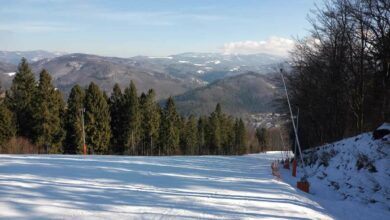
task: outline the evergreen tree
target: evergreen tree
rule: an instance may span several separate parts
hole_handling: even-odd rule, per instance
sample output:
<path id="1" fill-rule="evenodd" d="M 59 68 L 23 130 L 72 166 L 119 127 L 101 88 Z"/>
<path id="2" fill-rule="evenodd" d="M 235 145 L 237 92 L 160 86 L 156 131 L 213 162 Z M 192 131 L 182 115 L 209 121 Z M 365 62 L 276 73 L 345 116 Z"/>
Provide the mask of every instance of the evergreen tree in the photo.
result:
<path id="1" fill-rule="evenodd" d="M 123 154 L 125 149 L 124 128 L 124 103 L 123 105 L 124 100 L 122 92 L 118 84 L 115 84 L 110 98 L 109 101 L 111 120 L 111 130 L 112 134 L 111 141 L 111 149 L 114 153 L 119 154 Z"/>
<path id="2" fill-rule="evenodd" d="M 32 71 L 26 59 L 22 58 L 21 62 L 18 67 L 18 70 L 13 80 L 10 90 L 7 91 L 6 96 L 5 102 L 9 110 L 15 114 L 17 131 L 18 135 L 27 137 L 28 138 L 32 138 L 32 100 L 35 93 L 36 87 L 36 82 Z"/>
<path id="3" fill-rule="evenodd" d="M 0 146 L 1 146 L 14 136 L 15 136 L 16 130 L 14 123 L 13 116 L 12 112 L 8 109 L 6 105 L 0 100 Z"/>
<path id="4" fill-rule="evenodd" d="M 106 92 L 107 91 L 102 91 L 103 94 L 103 98 L 107 101 L 105 102 L 109 103 L 109 97 Z"/>
<path id="5" fill-rule="evenodd" d="M 177 127 L 179 132 L 179 150 L 177 153 L 182 155 L 187 154 L 187 146 L 186 144 L 187 140 L 186 125 L 187 119 L 183 116 L 179 115 L 178 119 L 179 119 L 177 123 Z"/>
<path id="6" fill-rule="evenodd" d="M 261 151 L 264 151 L 266 146 L 266 129 L 264 128 L 257 128 L 256 131 L 256 137 L 258 141 L 260 148 Z"/>
<path id="7" fill-rule="evenodd" d="M 225 154 L 233 154 L 233 148 L 235 139 L 234 128 L 234 118 L 230 116 L 228 117 L 224 115 L 221 120 L 221 126 L 222 146 L 222 153 Z"/>
<path id="8" fill-rule="evenodd" d="M 220 104 L 221 103 L 217 103 L 216 107 L 214 112 L 215 112 L 219 119 L 221 119 L 223 115 L 222 108 Z"/>
<path id="9" fill-rule="evenodd" d="M 147 95 L 141 96 L 142 121 L 142 134 L 143 146 L 145 147 L 145 151 L 149 152 L 149 155 L 152 155 L 156 144 L 159 137 L 160 117 L 160 112 L 159 105 L 155 101 L 155 93 L 153 89 L 149 90 Z"/>
<path id="10" fill-rule="evenodd" d="M 138 149 L 137 147 L 140 141 L 141 133 L 141 114 L 139 100 L 137 94 L 136 86 L 132 80 L 130 86 L 125 89 L 124 96 L 124 108 L 123 112 L 125 115 L 123 122 L 125 127 L 124 131 L 125 137 L 125 146 L 129 153 L 131 153 L 134 155 L 138 153 Z"/>
<path id="11" fill-rule="evenodd" d="M 61 118 L 64 105 L 62 95 L 59 91 L 56 90 L 52 83 L 51 77 L 46 70 L 42 70 L 40 74 L 39 83 L 38 87 L 33 98 L 32 108 L 33 112 L 32 116 L 33 120 L 32 134 L 34 143 L 39 146 L 43 146 L 46 150 L 46 152 L 55 153 L 60 153 L 61 151 L 60 147 L 64 135 L 64 131 L 62 127 Z"/>
<path id="12" fill-rule="evenodd" d="M 67 109 L 65 118 L 65 122 L 66 136 L 64 142 L 64 153 L 71 154 L 82 153 L 83 151 L 82 123 L 81 112 L 84 108 L 84 101 L 85 95 L 83 89 L 79 85 L 75 85 L 71 90 L 68 100 L 67 105 Z"/>
<path id="13" fill-rule="evenodd" d="M 55 89 L 53 96 L 53 100 L 54 100 L 53 104 L 59 109 L 58 114 L 59 112 L 59 119 L 60 123 L 59 125 L 60 127 L 58 131 L 53 137 L 53 142 L 58 150 L 58 152 L 63 151 L 63 141 L 65 138 L 66 133 L 65 126 L 66 108 L 66 104 L 64 100 L 64 97 L 61 91 L 56 88 Z"/>
<path id="14" fill-rule="evenodd" d="M 197 128 L 197 135 L 198 135 L 197 139 L 198 145 L 197 143 L 198 148 L 196 153 L 200 155 L 206 152 L 209 150 L 206 151 L 206 141 L 207 133 L 206 135 L 207 127 L 207 118 L 205 117 L 201 117 L 198 119 Z"/>
<path id="15" fill-rule="evenodd" d="M 210 153 L 213 154 L 219 154 L 221 150 L 222 144 L 222 138 L 221 123 L 222 113 L 220 104 L 218 103 L 215 111 L 211 113 L 209 121 L 208 131 L 209 135 Z"/>
<path id="16" fill-rule="evenodd" d="M 161 137 L 160 142 L 164 153 L 168 155 L 175 154 L 178 152 L 179 148 L 179 130 L 178 126 L 179 118 L 178 113 L 177 115 L 175 104 L 172 97 L 169 97 L 166 104 L 165 108 L 163 112 L 161 131 Z"/>
<path id="17" fill-rule="evenodd" d="M 139 96 L 140 113 L 141 111 L 140 117 L 141 117 L 140 121 L 142 122 L 140 125 L 140 140 L 139 147 L 142 155 L 146 154 L 145 153 L 146 146 L 147 142 L 147 137 L 146 133 L 147 131 L 145 127 L 146 127 L 144 122 L 146 118 L 145 116 L 146 98 L 147 100 L 146 94 L 143 92 L 142 91 L 140 98 Z"/>
<path id="18" fill-rule="evenodd" d="M 184 143 L 186 151 L 184 153 L 192 155 L 198 154 L 198 133 L 197 122 L 195 116 L 191 115 L 186 122 L 184 129 L 185 135 L 185 143 Z"/>
<path id="19" fill-rule="evenodd" d="M 235 126 L 234 125 L 235 133 L 235 140 L 236 154 L 242 154 L 246 153 L 246 131 L 244 121 L 243 123 L 242 119 L 236 119 Z"/>
<path id="20" fill-rule="evenodd" d="M 110 119 L 109 108 L 107 103 L 102 92 L 97 85 L 91 82 L 86 92 L 85 99 L 85 123 L 86 141 L 87 145 L 92 152 L 92 153 L 103 154 L 107 153 L 111 135 L 110 124 Z"/>

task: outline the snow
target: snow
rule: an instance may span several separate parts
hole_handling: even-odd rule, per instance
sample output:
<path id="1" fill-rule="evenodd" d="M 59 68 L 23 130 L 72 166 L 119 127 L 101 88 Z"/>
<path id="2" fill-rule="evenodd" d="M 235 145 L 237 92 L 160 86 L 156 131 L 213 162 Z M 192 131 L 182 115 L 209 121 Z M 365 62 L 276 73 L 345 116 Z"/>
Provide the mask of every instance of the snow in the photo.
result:
<path id="1" fill-rule="evenodd" d="M 9 76 L 10 76 L 10 77 L 15 75 L 17 73 L 15 72 L 8 72 L 10 73 L 6 73 L 4 74 Z"/>
<path id="2" fill-rule="evenodd" d="M 0 155 L 0 219 L 139 219 L 331 219 L 339 217 L 331 215 L 320 203 L 314 201 L 315 196 L 301 192 L 288 184 L 273 178 L 270 167 L 271 161 L 281 156 L 280 152 L 240 156 L 210 156 L 138 157 L 104 156 L 22 155 Z M 348 210 L 354 210 L 353 206 L 347 206 Z"/>
<path id="3" fill-rule="evenodd" d="M 177 62 L 182 63 L 191 63 L 188 61 L 180 60 Z"/>
<path id="4" fill-rule="evenodd" d="M 147 58 L 152 59 L 172 59 L 174 58 L 169 56 L 167 57 L 156 57 L 150 56 Z"/>
<path id="5" fill-rule="evenodd" d="M 306 165 L 306 171 L 309 177 L 310 189 L 313 199 L 335 216 L 341 219 L 387 219 L 390 215 L 390 134 L 379 140 L 373 140 L 370 132 L 319 147 L 313 150 L 308 150 L 304 152 L 304 158 Z M 291 176 L 290 171 L 284 170 L 282 172 L 283 180 L 294 186 L 304 173 L 302 168 L 298 168 L 297 179 Z"/>
<path id="6" fill-rule="evenodd" d="M 209 82 L 205 81 L 192 77 L 191 78 L 191 82 L 201 85 L 207 85 L 208 83 Z"/>
<path id="7" fill-rule="evenodd" d="M 203 70 L 197 70 L 197 73 L 202 75 L 203 74 L 206 72 Z"/>
<path id="8" fill-rule="evenodd" d="M 378 126 L 377 130 L 390 130 L 390 123 L 384 123 L 379 127 Z"/>
<path id="9" fill-rule="evenodd" d="M 276 89 L 276 85 L 275 87 L 273 84 L 266 82 L 266 83 L 270 88 L 275 89 Z"/>
<path id="10" fill-rule="evenodd" d="M 219 60 L 211 60 L 213 61 L 208 61 L 205 63 L 212 63 L 216 65 L 221 63 L 221 61 Z"/>
<path id="11" fill-rule="evenodd" d="M 81 69 L 84 64 L 85 63 L 74 61 L 70 61 L 72 62 L 68 62 L 68 66 L 72 67 L 73 69 L 77 71 Z"/>
<path id="12" fill-rule="evenodd" d="M 230 72 L 239 71 L 240 67 L 236 67 L 232 68 L 229 70 Z"/>

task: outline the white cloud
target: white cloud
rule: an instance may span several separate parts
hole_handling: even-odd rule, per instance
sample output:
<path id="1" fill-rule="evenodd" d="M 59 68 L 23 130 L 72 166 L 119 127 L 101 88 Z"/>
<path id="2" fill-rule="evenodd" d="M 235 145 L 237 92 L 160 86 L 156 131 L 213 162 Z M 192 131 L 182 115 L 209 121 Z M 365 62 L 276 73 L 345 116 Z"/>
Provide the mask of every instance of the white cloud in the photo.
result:
<path id="1" fill-rule="evenodd" d="M 179 23 L 187 22 L 191 21 L 204 23 L 205 22 L 213 22 L 223 20 L 227 17 L 197 13 L 180 13 L 172 11 L 154 11 L 149 12 L 145 11 L 126 11 L 122 12 L 114 11 L 97 11 L 95 12 L 90 12 L 89 15 L 90 16 L 102 19 L 122 22 L 126 22 L 131 25 L 141 25 L 164 26 L 170 26 L 175 25 Z"/>
<path id="2" fill-rule="evenodd" d="M 26 32 L 30 33 L 57 32 L 66 32 L 78 30 L 76 28 L 67 26 L 62 24 L 53 23 L 35 22 L 17 22 L 19 23 L 0 24 L 0 31 L 7 32 L 13 32 L 11 33 L 19 32 L 23 33 Z"/>
<path id="3" fill-rule="evenodd" d="M 270 37 L 269 39 L 261 41 L 242 41 L 225 43 L 223 47 L 224 53 L 229 54 L 245 54 L 262 53 L 266 53 L 274 55 L 283 56 L 287 56 L 289 51 L 293 49 L 294 45 L 294 41 L 290 39 L 278 37 Z"/>

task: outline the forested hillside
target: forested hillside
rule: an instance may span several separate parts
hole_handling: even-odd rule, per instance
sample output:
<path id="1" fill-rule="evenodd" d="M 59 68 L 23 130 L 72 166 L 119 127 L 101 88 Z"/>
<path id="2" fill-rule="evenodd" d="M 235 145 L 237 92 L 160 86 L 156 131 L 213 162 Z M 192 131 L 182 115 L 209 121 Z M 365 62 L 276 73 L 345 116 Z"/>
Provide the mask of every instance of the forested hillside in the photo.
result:
<path id="1" fill-rule="evenodd" d="M 275 106 L 273 103 L 275 96 L 275 87 L 265 75 L 250 72 L 245 74 L 219 80 L 206 86 L 195 89 L 174 97 L 174 99 L 177 104 L 178 110 L 184 114 L 193 114 L 197 115 L 208 114 L 213 111 L 215 103 L 219 102 L 224 106 L 227 113 L 234 115 L 241 115 L 252 112 L 271 112 L 275 111 Z"/>
<path id="2" fill-rule="evenodd" d="M 162 109 L 156 101 L 156 92 L 152 89 L 138 96 L 137 88 L 133 81 L 122 91 L 119 85 L 115 85 L 110 97 L 93 82 L 85 89 L 77 85 L 73 86 L 66 104 L 62 92 L 54 87 L 50 74 L 44 68 L 39 75 L 39 81 L 35 80 L 34 75 L 26 59 L 22 59 L 12 83 L 11 87 L 0 101 L 0 143 L 2 153 L 63 153 L 74 154 L 83 152 L 84 138 L 83 134 L 85 130 L 85 143 L 89 154 L 161 155 L 196 154 L 242 154 L 247 152 L 247 135 L 244 122 L 240 119 L 229 116 L 222 112 L 221 104 L 217 104 L 215 110 L 208 116 L 196 117 L 192 115 L 185 117 L 178 114 L 173 99 L 170 97 Z"/>

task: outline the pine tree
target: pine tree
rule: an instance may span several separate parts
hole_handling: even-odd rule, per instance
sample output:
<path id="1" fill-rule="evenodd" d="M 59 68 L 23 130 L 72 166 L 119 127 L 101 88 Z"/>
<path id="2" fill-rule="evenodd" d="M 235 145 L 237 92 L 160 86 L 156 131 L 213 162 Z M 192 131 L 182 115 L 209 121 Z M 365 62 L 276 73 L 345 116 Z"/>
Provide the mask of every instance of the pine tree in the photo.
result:
<path id="1" fill-rule="evenodd" d="M 224 115 L 221 121 L 221 127 L 222 127 L 221 131 L 222 131 L 221 135 L 223 136 L 222 140 L 223 140 L 222 144 L 223 154 L 233 154 L 233 148 L 235 139 L 234 128 L 234 118 L 230 116 L 229 117 L 225 116 Z"/>
<path id="2" fill-rule="evenodd" d="M 10 90 L 7 91 L 6 96 L 5 102 L 9 110 L 15 114 L 17 131 L 18 135 L 27 137 L 28 138 L 32 138 L 32 112 L 32 99 L 35 93 L 36 87 L 36 82 L 32 71 L 26 59 L 23 57 L 18 67 L 18 70 L 13 80 Z"/>
<path id="3" fill-rule="evenodd" d="M 110 124 L 110 117 L 109 108 L 107 103 L 102 92 L 97 85 L 92 82 L 89 86 L 86 92 L 85 99 L 85 123 L 86 143 L 88 147 L 92 153 L 101 154 L 107 153 L 111 135 Z"/>
<path id="4" fill-rule="evenodd" d="M 184 117 L 180 115 L 179 115 L 178 119 L 177 126 L 179 133 L 179 150 L 177 153 L 182 155 L 187 154 L 188 151 L 187 146 L 187 138 L 186 125 L 187 119 Z"/>
<path id="5" fill-rule="evenodd" d="M 33 124 L 32 131 L 33 142 L 39 146 L 43 146 L 46 150 L 46 152 L 55 153 L 61 153 L 60 145 L 64 135 L 64 132 L 62 126 L 61 119 L 64 103 L 63 105 L 63 101 L 62 94 L 56 90 L 52 83 L 51 77 L 46 70 L 42 70 L 40 74 L 39 83 L 38 87 L 33 98 L 32 109 L 33 110 L 32 119 Z"/>
<path id="6" fill-rule="evenodd" d="M 197 143 L 198 148 L 196 154 L 200 155 L 204 153 L 208 152 L 208 148 L 206 152 L 206 141 L 207 133 L 206 135 L 207 127 L 207 118 L 205 117 L 201 117 L 198 119 L 197 128 L 197 135 L 198 135 L 197 139 L 198 145 Z"/>
<path id="7" fill-rule="evenodd" d="M 0 102 L 0 147 L 16 134 L 16 130 L 14 122 L 13 114 L 12 113 L 2 101 L 1 99 Z"/>
<path id="8" fill-rule="evenodd" d="M 155 146 L 159 137 L 160 117 L 160 112 L 159 105 L 155 101 L 155 93 L 153 89 L 149 90 L 147 95 L 141 96 L 142 123 L 141 128 L 142 126 L 142 139 L 145 147 L 145 151 L 149 152 L 149 156 L 153 154 Z"/>
<path id="9" fill-rule="evenodd" d="M 125 115 L 123 122 L 125 127 L 124 131 L 125 137 L 125 146 L 128 152 L 134 155 L 138 153 L 138 145 L 140 141 L 141 133 L 141 114 L 139 100 L 137 94 L 136 86 L 132 80 L 130 86 L 125 89 L 124 96 L 124 109 L 123 111 Z"/>
<path id="10" fill-rule="evenodd" d="M 54 134 L 53 138 L 53 142 L 58 150 L 58 152 L 63 151 L 63 141 L 65 138 L 66 133 L 65 128 L 66 107 L 66 104 L 64 100 L 64 97 L 61 91 L 56 88 L 55 89 L 53 96 L 53 100 L 54 100 L 53 104 L 57 109 L 58 107 L 59 119 L 60 123 L 59 124 L 60 128 L 59 128 L 57 133 Z"/>
<path id="11" fill-rule="evenodd" d="M 221 119 L 222 115 L 221 108 L 220 104 L 217 104 L 216 109 L 215 111 L 211 113 L 209 120 L 208 132 L 209 136 L 210 152 L 212 154 L 219 154 L 221 150 L 222 144 L 222 140 Z"/>
<path id="12" fill-rule="evenodd" d="M 124 100 L 122 92 L 118 84 L 115 84 L 110 98 L 109 101 L 111 120 L 111 130 L 112 134 L 111 141 L 111 150 L 116 154 L 123 154 L 125 149 L 124 128 L 124 103 L 123 105 Z"/>
<path id="13" fill-rule="evenodd" d="M 81 112 L 84 108 L 84 101 L 85 95 L 83 89 L 79 85 L 75 85 L 71 90 L 68 100 L 67 105 L 67 109 L 65 118 L 65 122 L 66 136 L 64 142 L 64 153 L 71 154 L 82 153 L 83 151 L 82 123 Z"/>
<path id="14" fill-rule="evenodd" d="M 179 117 L 176 111 L 176 108 L 173 100 L 172 97 L 169 97 L 163 112 L 161 131 L 161 140 L 160 138 L 161 146 L 162 148 L 164 153 L 168 155 L 175 154 L 178 152 L 179 148 L 179 129 L 178 127 Z"/>
<path id="15" fill-rule="evenodd" d="M 186 149 L 185 153 L 188 154 L 193 155 L 198 154 L 198 131 L 197 122 L 195 116 L 191 115 L 186 122 L 184 129 L 185 135 L 185 149 Z"/>
<path id="16" fill-rule="evenodd" d="M 235 133 L 235 142 L 236 154 L 242 154 L 246 153 L 246 132 L 245 125 L 242 119 L 236 119 L 235 126 L 234 125 Z"/>

